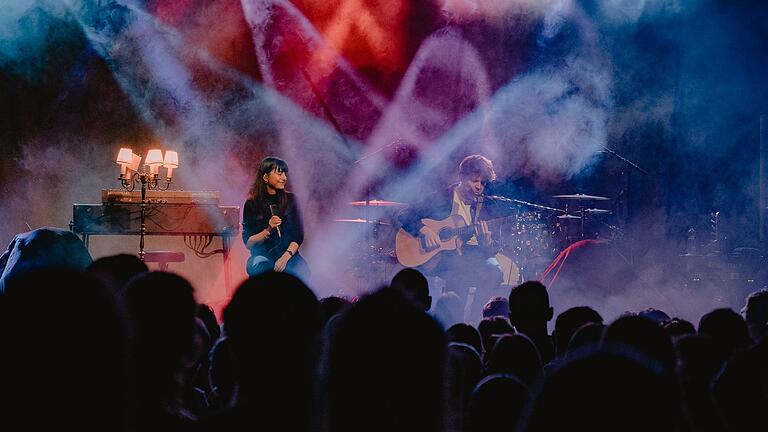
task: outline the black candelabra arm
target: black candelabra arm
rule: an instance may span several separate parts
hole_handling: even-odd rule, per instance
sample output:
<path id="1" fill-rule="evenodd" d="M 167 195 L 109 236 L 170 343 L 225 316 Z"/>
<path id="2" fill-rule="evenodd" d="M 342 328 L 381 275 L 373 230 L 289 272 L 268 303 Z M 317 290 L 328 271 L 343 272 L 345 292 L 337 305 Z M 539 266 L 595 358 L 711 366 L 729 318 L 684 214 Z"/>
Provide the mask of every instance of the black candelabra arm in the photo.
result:
<path id="1" fill-rule="evenodd" d="M 129 192 L 135 191 L 135 186 L 137 182 L 140 182 L 139 173 L 134 172 L 129 176 L 122 175 L 117 179 L 119 179 L 123 188 Z"/>

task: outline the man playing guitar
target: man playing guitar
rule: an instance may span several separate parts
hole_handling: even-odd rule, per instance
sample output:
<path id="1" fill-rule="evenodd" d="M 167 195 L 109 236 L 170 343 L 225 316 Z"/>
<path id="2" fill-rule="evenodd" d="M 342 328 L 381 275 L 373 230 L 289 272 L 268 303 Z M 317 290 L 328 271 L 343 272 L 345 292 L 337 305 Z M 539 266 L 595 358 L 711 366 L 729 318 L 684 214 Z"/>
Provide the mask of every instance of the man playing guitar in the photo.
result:
<path id="1" fill-rule="evenodd" d="M 400 212 L 397 217 L 403 231 L 402 238 L 398 238 L 400 245 L 409 246 L 408 239 L 413 239 L 410 250 L 404 247 L 398 250 L 398 258 L 404 265 L 416 267 L 424 273 L 440 277 L 445 281 L 445 290 L 455 292 L 466 301 L 469 288 L 476 287 L 469 320 L 473 322 L 479 319 L 482 306 L 492 295 L 499 295 L 503 275 L 495 255 L 499 250 L 484 220 L 491 218 L 498 210 L 495 202 L 483 196 L 487 183 L 496 177 L 492 162 L 486 157 L 479 155 L 471 155 L 464 158 L 459 165 L 459 183 L 431 194 Z"/>

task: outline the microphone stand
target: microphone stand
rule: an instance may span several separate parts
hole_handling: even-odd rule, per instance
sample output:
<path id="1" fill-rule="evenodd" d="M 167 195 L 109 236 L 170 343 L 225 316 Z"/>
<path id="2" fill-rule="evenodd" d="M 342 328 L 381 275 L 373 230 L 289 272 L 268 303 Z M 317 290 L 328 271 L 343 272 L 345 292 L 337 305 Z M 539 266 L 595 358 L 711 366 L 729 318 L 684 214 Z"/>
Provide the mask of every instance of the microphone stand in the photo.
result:
<path id="1" fill-rule="evenodd" d="M 392 142 L 381 146 L 375 150 L 362 156 L 353 162 L 353 166 L 354 165 L 358 164 L 375 155 L 389 148 L 393 147 L 398 144 L 402 143 L 402 139 L 397 139 Z"/>
<path id="2" fill-rule="evenodd" d="M 555 208 L 533 203 L 528 202 L 516 199 L 513 199 L 501 196 L 495 195 L 486 195 L 485 198 L 493 201 L 497 201 L 506 203 L 511 205 L 516 204 L 520 204 L 539 209 L 544 210 L 554 211 L 555 212 L 566 213 L 566 210 Z"/>
<path id="3" fill-rule="evenodd" d="M 630 167 L 635 169 L 645 175 L 649 175 L 649 172 L 645 170 L 632 161 L 606 146 L 601 145 L 601 151 L 612 155 Z M 626 183 L 623 194 L 626 205 L 626 220 L 629 222 L 631 210 L 631 204 L 629 200 L 631 184 L 631 169 L 626 171 L 627 176 Z M 634 242 L 632 238 L 630 238 L 629 251 L 629 258 L 630 264 L 634 264 Z M 622 193 L 619 194 L 621 197 Z"/>
<path id="4" fill-rule="evenodd" d="M 395 147 L 400 144 L 402 144 L 402 140 L 398 138 L 390 143 L 383 145 L 371 152 L 364 155 L 353 161 L 353 165 L 359 164 L 365 161 L 373 156 L 378 154 L 389 148 Z M 371 200 L 371 188 L 370 182 L 366 185 L 365 204 L 366 208 L 364 214 L 364 218 L 366 223 L 370 222 L 368 218 L 369 214 L 369 208 Z"/>
<path id="5" fill-rule="evenodd" d="M 366 226 L 365 231 L 366 263 L 370 268 L 379 263 L 381 251 L 377 251 L 375 242 L 379 235 L 379 219 L 374 221 L 370 220 L 371 212 L 370 206 L 372 199 L 371 197 L 373 188 L 371 184 L 371 180 L 367 179 L 365 194 L 365 202 L 363 214 L 363 219 Z M 373 151 L 362 156 L 352 162 L 353 165 L 357 165 L 366 161 L 370 158 L 380 153 L 401 143 L 400 138 L 392 142 L 381 146 Z M 361 289 L 363 284 L 362 279 L 359 280 Z M 383 266 L 385 275 L 386 279 L 386 268 Z M 386 266 L 385 262 L 383 265 Z"/>
<path id="6" fill-rule="evenodd" d="M 644 174 L 648 175 L 649 173 L 645 170 L 630 160 L 621 155 L 613 150 L 605 146 L 601 146 L 603 152 L 609 153 L 613 155 L 622 161 Z"/>

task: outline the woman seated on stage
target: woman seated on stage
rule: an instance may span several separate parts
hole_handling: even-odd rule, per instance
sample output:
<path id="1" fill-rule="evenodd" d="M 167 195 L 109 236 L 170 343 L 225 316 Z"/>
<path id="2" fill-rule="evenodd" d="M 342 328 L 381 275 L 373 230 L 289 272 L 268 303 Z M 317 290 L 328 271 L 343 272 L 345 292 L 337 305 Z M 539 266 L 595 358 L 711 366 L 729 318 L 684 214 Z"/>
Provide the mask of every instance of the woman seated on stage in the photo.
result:
<path id="1" fill-rule="evenodd" d="M 276 157 L 266 157 L 259 165 L 257 176 L 250 190 L 249 199 L 245 202 L 243 212 L 243 240 L 251 255 L 247 263 L 247 272 L 251 276 L 270 270 L 291 273 L 305 280 L 309 275 L 309 269 L 305 260 L 299 255 L 299 249 L 303 241 L 303 228 L 295 196 L 285 190 L 288 168 L 286 162 Z"/>

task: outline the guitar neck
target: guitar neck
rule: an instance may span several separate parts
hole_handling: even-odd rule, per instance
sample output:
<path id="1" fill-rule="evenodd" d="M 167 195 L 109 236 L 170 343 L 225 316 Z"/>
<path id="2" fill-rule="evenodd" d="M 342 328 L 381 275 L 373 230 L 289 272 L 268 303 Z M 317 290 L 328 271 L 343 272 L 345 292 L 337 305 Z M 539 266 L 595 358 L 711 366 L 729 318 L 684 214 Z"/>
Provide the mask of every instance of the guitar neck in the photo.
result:
<path id="1" fill-rule="evenodd" d="M 456 233 L 460 236 L 468 235 L 474 232 L 476 226 L 479 226 L 480 222 L 485 222 L 488 226 L 489 230 L 493 231 L 493 229 L 497 228 L 497 225 L 501 224 L 508 220 L 513 220 L 517 217 L 513 215 L 512 216 L 508 216 L 481 221 L 464 227 L 456 228 Z"/>

